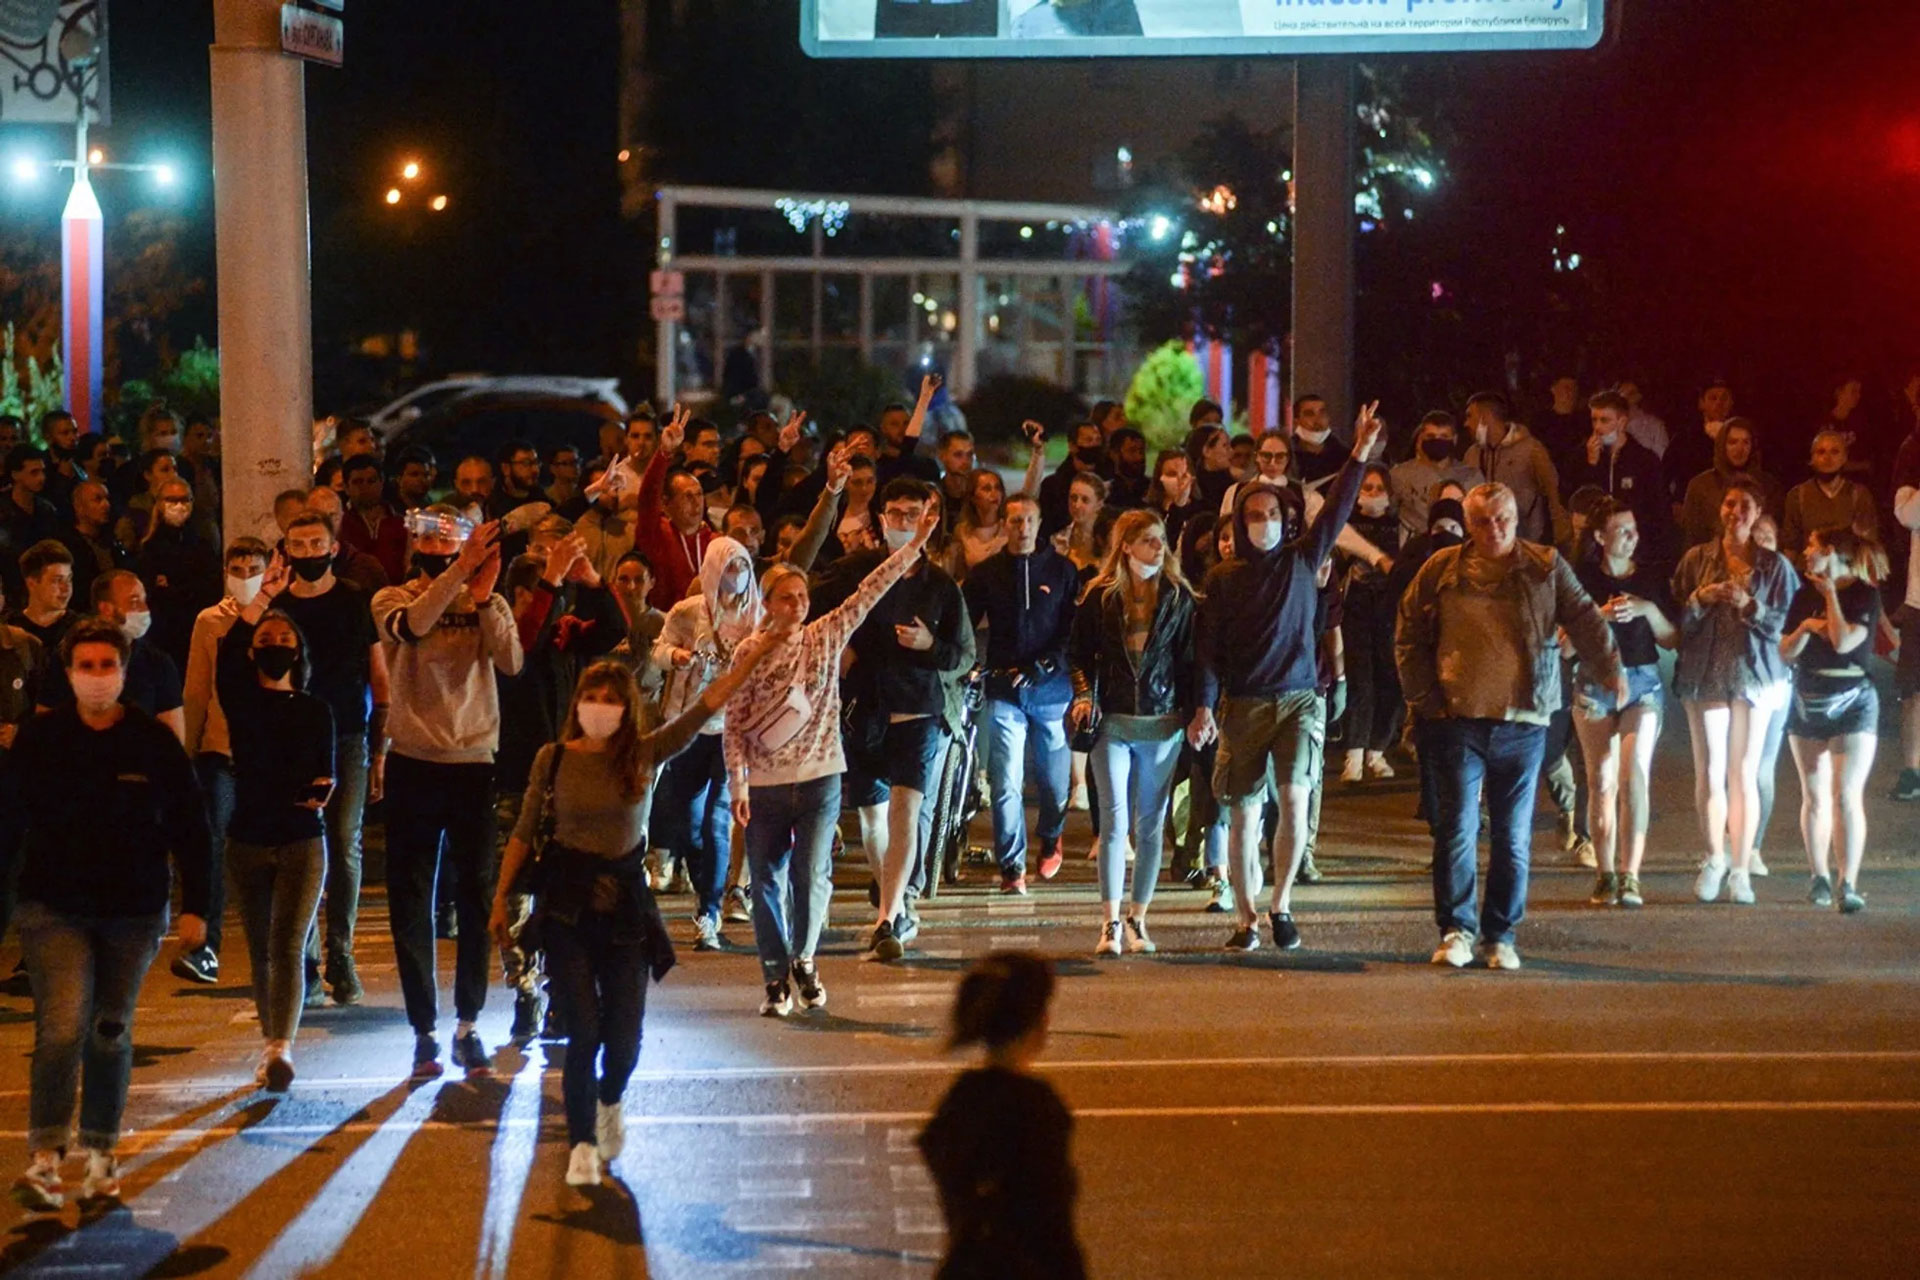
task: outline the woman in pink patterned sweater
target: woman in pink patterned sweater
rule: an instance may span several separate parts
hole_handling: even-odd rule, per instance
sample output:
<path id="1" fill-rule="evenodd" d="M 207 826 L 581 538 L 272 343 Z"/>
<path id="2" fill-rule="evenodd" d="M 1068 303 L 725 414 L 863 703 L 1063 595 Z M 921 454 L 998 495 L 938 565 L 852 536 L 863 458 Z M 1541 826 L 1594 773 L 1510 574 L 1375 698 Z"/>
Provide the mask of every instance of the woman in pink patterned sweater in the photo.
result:
<path id="1" fill-rule="evenodd" d="M 846 766 L 842 749 L 839 686 L 841 662 L 852 634 L 889 589 L 913 566 L 939 522 L 938 504 L 931 504 L 911 540 L 871 572 L 854 595 L 832 611 L 802 627 L 810 606 L 805 572 L 786 564 L 775 565 L 763 578 L 767 630 L 781 637 L 727 704 L 723 745 L 736 819 L 745 828 L 746 854 L 751 873 L 753 924 L 766 987 L 762 1015 L 783 1017 L 792 1011 L 795 986 L 805 1009 L 823 1008 L 827 998 L 813 959 L 831 900 L 831 835 L 840 810 L 840 780 Z M 790 885 L 793 921 L 786 920 L 782 894 Z"/>

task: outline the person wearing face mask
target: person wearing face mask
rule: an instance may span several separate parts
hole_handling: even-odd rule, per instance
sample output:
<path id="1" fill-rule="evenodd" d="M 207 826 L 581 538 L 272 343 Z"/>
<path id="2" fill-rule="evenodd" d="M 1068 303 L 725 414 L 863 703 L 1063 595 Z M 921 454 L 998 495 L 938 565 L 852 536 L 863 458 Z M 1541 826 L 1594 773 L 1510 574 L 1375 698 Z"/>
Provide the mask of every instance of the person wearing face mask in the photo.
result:
<path id="1" fill-rule="evenodd" d="M 1688 479 L 1680 519 L 1680 536 L 1684 550 L 1714 540 L 1720 532 L 1719 509 L 1727 488 L 1736 480 L 1756 486 L 1762 497 L 1762 511 L 1777 518 L 1784 510 L 1785 488 L 1763 466 L 1757 429 L 1746 417 L 1732 417 L 1722 424 L 1712 443 L 1712 466 Z"/>
<path id="2" fill-rule="evenodd" d="M 63 644 L 62 667 L 74 700 L 23 725 L 15 741 L 16 785 L 35 801 L 24 809 L 17 927 L 34 991 L 35 1030 L 28 1121 L 29 1166 L 11 1188 L 16 1201 L 33 1212 L 59 1211 L 70 1195 L 61 1167 L 74 1138 L 73 1122 L 78 1092 L 78 1145 L 87 1157 L 79 1201 L 116 1200 L 121 1192 L 116 1151 L 133 1064 L 134 1016 L 142 983 L 167 929 L 170 886 L 177 871 L 183 909 L 176 926 L 181 947 L 196 948 L 203 943 L 212 877 L 206 815 L 190 763 L 175 734 L 123 698 L 131 646 L 121 626 L 102 617 L 77 623 Z"/>
<path id="3" fill-rule="evenodd" d="M 1518 510 L 1510 490 L 1490 482 L 1470 492 L 1466 505 L 1468 542 L 1437 553 L 1421 568 L 1399 605 L 1395 639 L 1396 664 L 1409 710 L 1424 721 L 1421 756 L 1429 760 L 1435 782 L 1433 886 L 1436 924 L 1442 936 L 1431 963 L 1461 968 L 1479 959 L 1489 968 L 1511 971 L 1522 966 L 1514 935 L 1525 914 L 1534 803 L 1550 719 L 1559 706 L 1562 682 L 1556 632 L 1564 632 L 1589 675 L 1624 705 L 1630 701 L 1629 685 L 1610 627 L 1557 550 L 1518 539 Z M 1491 859 L 1482 906 L 1476 922 L 1477 862 L 1483 796 L 1491 819 Z"/>
<path id="4" fill-rule="evenodd" d="M 272 1092 L 285 1092 L 294 1080 L 292 1052 L 306 992 L 305 946 L 321 897 L 327 862 L 323 811 L 335 785 L 333 716 L 326 702 L 306 691 L 311 671 L 304 638 L 293 619 L 268 607 L 288 584 L 287 562 L 276 560 L 218 645 L 217 686 L 234 753 L 234 800 L 225 858 L 240 904 L 252 970 L 254 1000 L 264 1044 L 255 1082 Z"/>
<path id="5" fill-rule="evenodd" d="M 1355 426 L 1354 453 L 1332 482 L 1325 507 L 1310 527 L 1298 528 L 1302 508 L 1297 495 L 1262 484 L 1243 485 L 1234 514 L 1235 558 L 1212 571 L 1203 587 L 1194 643 L 1199 683 L 1197 708 L 1187 732 L 1194 747 L 1218 738 L 1214 792 L 1231 813 L 1229 867 L 1239 920 L 1228 949 L 1250 951 L 1260 946 L 1254 897 L 1265 799 L 1270 785 L 1278 788 L 1280 806 L 1273 846 L 1274 894 L 1270 918 L 1275 944 L 1285 950 L 1301 945 L 1290 911 L 1292 886 L 1305 854 L 1314 759 L 1325 743 L 1325 706 L 1319 690 L 1316 578 L 1353 510 L 1365 469 L 1356 459 L 1367 455 L 1383 428 L 1371 404 L 1362 408 Z"/>
<path id="6" fill-rule="evenodd" d="M 1094 954 L 1150 953 L 1156 950 L 1145 920 L 1160 870 L 1165 822 L 1185 728 L 1196 706 L 1192 663 L 1195 602 L 1159 519 L 1149 511 L 1131 511 L 1116 520 L 1108 556 L 1074 615 L 1070 652 L 1074 699 L 1068 714 L 1074 731 L 1097 730 L 1091 760 L 1105 810 L 1099 838 L 1098 875 L 1104 920 Z M 1132 883 L 1124 924 L 1120 913 L 1128 834 L 1135 850 Z"/>
<path id="7" fill-rule="evenodd" d="M 1782 543 L 1798 568 L 1804 565 L 1802 554 L 1812 532 L 1827 527 L 1846 527 L 1871 540 L 1879 541 L 1879 514 L 1870 489 L 1847 476 L 1849 452 L 1845 433 L 1829 428 L 1814 436 L 1811 451 L 1813 477 L 1792 488 L 1786 495 L 1780 533 Z"/>
<path id="8" fill-rule="evenodd" d="M 233 752 L 228 722 L 217 694 L 217 656 L 221 642 L 245 609 L 258 595 L 270 556 L 267 546 L 257 538 L 238 538 L 226 549 L 224 597 L 198 614 L 194 623 L 183 683 L 186 746 L 206 801 L 215 872 L 213 909 L 209 917 L 206 944 L 192 951 L 182 950 L 171 963 L 171 972 L 185 980 L 209 985 L 218 981 L 224 907 L 223 851 L 234 806 Z"/>
<path id="9" fill-rule="evenodd" d="M 193 515 L 194 506 L 189 486 L 178 478 L 160 487 L 157 518 L 152 522 L 134 560 L 134 570 L 147 585 L 153 617 L 150 639 L 182 668 L 186 664 L 195 620 L 201 611 L 218 603 L 224 594 L 221 552 L 217 543 Z"/>
<path id="10" fill-rule="evenodd" d="M 137 547 L 143 543 L 150 525 L 155 520 L 161 486 L 177 480 L 179 476 L 175 454 L 163 449 L 153 449 L 142 453 L 132 465 L 124 467 L 117 473 L 138 477 L 139 491 L 116 503 L 124 512 L 115 527 L 115 535 L 124 546 Z"/>
<path id="11" fill-rule="evenodd" d="M 131 646 L 121 674 L 122 699 L 168 727 L 185 744 L 182 678 L 173 660 L 146 639 L 152 619 L 143 582 L 131 571 L 117 571 L 97 577 L 92 588 L 92 614 L 119 627 Z M 42 691 L 42 706 L 50 709 L 70 703 L 75 695 L 56 667 Z"/>
<path id="12" fill-rule="evenodd" d="M 753 926 L 767 993 L 759 1009 L 763 1016 L 787 1017 L 796 999 L 806 1011 L 824 1007 L 828 997 L 814 959 L 831 900 L 831 841 L 841 805 L 841 777 L 846 768 L 840 717 L 840 658 L 857 629 L 883 597 L 917 561 L 938 525 L 938 511 L 929 505 L 910 538 L 868 573 L 853 594 L 833 609 L 806 623 L 811 601 L 805 571 L 793 565 L 776 565 L 765 577 L 766 620 L 756 640 L 767 644 L 767 656 L 729 700 L 724 742 L 735 816 L 744 829 L 753 893 Z"/>
<path id="13" fill-rule="evenodd" d="M 656 778 L 751 674 L 768 649 L 768 641 L 757 636 L 735 649 L 733 666 L 717 675 L 673 718 L 652 733 L 642 731 L 642 695 L 624 662 L 596 661 L 581 676 L 557 741 L 543 748 L 535 759 L 514 831 L 507 842 L 488 930 L 501 949 L 543 949 L 554 1000 L 568 1033 L 561 1080 L 569 1147 L 567 1185 L 598 1185 L 603 1169 L 624 1147 L 623 1096 L 641 1049 L 647 978 L 660 981 L 675 962 L 673 947 L 644 871 L 646 810 Z M 511 898 L 517 884 L 532 891 L 531 937 L 515 925 Z"/>
<path id="14" fill-rule="evenodd" d="M 1060 467 L 1042 481 L 1039 492 L 1042 515 L 1042 537 L 1049 537 L 1072 522 L 1070 508 L 1070 487 L 1077 476 L 1089 475 L 1104 481 L 1109 465 L 1105 436 L 1097 424 L 1083 421 L 1072 428 L 1071 447 Z"/>
<path id="15" fill-rule="evenodd" d="M 1390 593 L 1391 560 L 1385 569 L 1343 552 L 1336 556 L 1335 571 L 1341 595 L 1341 634 L 1346 680 L 1343 783 L 1356 783 L 1365 778 L 1392 779 L 1395 772 L 1384 754 L 1399 735 L 1403 705 L 1394 664 L 1391 635 L 1398 597 Z M 1392 509 L 1387 468 L 1376 463 L 1367 465 L 1351 523 L 1356 532 L 1391 555 L 1399 554 L 1402 520 Z"/>
<path id="16" fill-rule="evenodd" d="M 1317 489 L 1338 472 L 1348 459 L 1349 451 L 1346 445 L 1333 436 L 1327 401 L 1318 395 L 1306 395 L 1295 399 L 1292 410 L 1292 438 L 1295 470 L 1304 486 Z"/>
<path id="17" fill-rule="evenodd" d="M 1039 537 L 1040 509 L 1035 500 L 1021 493 L 1008 501 L 1006 548 L 982 562 L 968 575 L 963 594 L 988 673 L 985 691 L 986 759 L 995 853 L 1004 893 L 1025 894 L 1029 843 L 1024 798 L 1031 755 L 1038 806 L 1035 871 L 1049 881 L 1059 871 L 1064 857 L 1062 840 L 1069 795 L 1069 751 L 1064 719 L 1073 694 L 1066 654 L 1081 583 L 1075 565 Z"/>
<path id="18" fill-rule="evenodd" d="M 1462 493 L 1485 480 L 1478 471 L 1456 458 L 1457 434 L 1454 416 L 1442 410 L 1426 413 L 1417 429 L 1413 456 L 1393 466 L 1389 473 L 1390 500 L 1400 519 L 1402 544 L 1427 534 L 1429 495 L 1442 483 L 1456 484 Z"/>
<path id="19" fill-rule="evenodd" d="M 272 607 L 292 619 L 302 632 L 304 656 L 310 668 L 309 690 L 330 707 L 335 731 L 334 758 L 336 785 L 323 811 L 328 847 L 323 916 L 307 937 L 307 1005 L 321 1004 L 330 988 L 334 1003 L 351 1006 L 363 997 L 353 949 L 362 876 L 362 830 L 365 807 L 384 798 L 390 691 L 387 656 L 374 625 L 368 593 L 334 574 L 339 552 L 338 539 L 325 517 L 310 511 L 292 518 L 283 539 L 289 573 L 275 578 L 286 587 L 271 599 Z"/>
<path id="20" fill-rule="evenodd" d="M 1472 441 L 1464 461 L 1488 482 L 1503 484 L 1515 496 L 1520 522 L 1518 536 L 1530 542 L 1564 546 L 1572 544 L 1571 521 L 1562 501 L 1559 477 L 1546 447 L 1531 435 L 1525 426 L 1513 421 L 1509 400 L 1499 392 L 1480 392 L 1468 399 L 1465 421 Z"/>
<path id="21" fill-rule="evenodd" d="M 1145 436 L 1133 427 L 1122 427 L 1112 433 L 1108 441 L 1109 459 L 1112 477 L 1107 500 L 1108 507 L 1116 512 L 1145 507 L 1152 482 L 1146 471 L 1147 447 Z"/>
<path id="22" fill-rule="evenodd" d="M 387 726 L 393 749 L 387 767 L 387 874 L 391 924 L 407 1016 L 415 1034 L 414 1079 L 440 1076 L 433 897 L 443 857 L 457 881 L 456 910 L 459 922 L 454 991 L 457 1018 L 452 1059 L 472 1075 L 490 1072 L 490 1060 L 474 1026 L 486 1000 L 490 959 L 484 921 L 496 874 L 492 763 L 499 743 L 499 705 L 495 672 L 518 673 L 524 660 L 509 603 L 494 590 L 500 574 L 499 528 L 490 521 L 466 532 L 459 511 L 434 505 L 412 516 L 414 578 L 376 593 L 370 607 L 388 662 L 392 706 Z"/>
<path id="23" fill-rule="evenodd" d="M 661 709 L 663 717 L 670 720 L 680 715 L 712 680 L 732 663 L 734 650 L 758 628 L 764 610 L 749 551 L 731 538 L 716 537 L 708 544 L 701 567 L 700 592 L 672 606 L 654 646 L 654 661 L 667 674 Z M 669 765 L 659 781 L 659 802 L 653 813 L 652 843 L 687 861 L 696 894 L 697 950 L 720 950 L 719 921 L 730 851 L 731 805 L 721 736 L 725 723 L 724 712 L 717 712 L 703 724 L 694 741 Z"/>
<path id="24" fill-rule="evenodd" d="M 1570 494 L 1588 486 L 1633 511 L 1640 534 L 1639 560 L 1663 571 L 1676 560 L 1672 545 L 1672 509 L 1660 456 L 1631 436 L 1628 430 L 1631 407 L 1624 396 L 1615 391 L 1602 391 L 1588 400 L 1592 432 L 1558 477 Z"/>

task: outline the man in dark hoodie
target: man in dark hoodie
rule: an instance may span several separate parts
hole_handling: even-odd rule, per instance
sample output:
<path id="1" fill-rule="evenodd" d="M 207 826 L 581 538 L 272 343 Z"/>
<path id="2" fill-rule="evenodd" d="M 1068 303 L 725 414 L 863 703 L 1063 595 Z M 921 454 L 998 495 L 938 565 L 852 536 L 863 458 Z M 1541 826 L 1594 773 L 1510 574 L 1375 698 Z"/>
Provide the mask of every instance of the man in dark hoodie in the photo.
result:
<path id="1" fill-rule="evenodd" d="M 1764 496 L 1763 512 L 1779 521 L 1784 506 L 1784 488 L 1780 481 L 1763 469 L 1758 435 L 1752 423 L 1742 416 L 1725 420 L 1714 439 L 1712 467 L 1693 476 L 1686 485 L 1680 520 L 1681 551 L 1718 538 L 1721 532 L 1719 510 L 1728 487 L 1736 478 L 1757 486 Z"/>
<path id="2" fill-rule="evenodd" d="M 1588 400 L 1592 433 L 1568 457 L 1560 478 L 1564 491 L 1569 494 L 1591 486 L 1632 510 L 1641 533 L 1640 556 L 1641 562 L 1670 568 L 1677 556 L 1671 537 L 1672 513 L 1660 456 L 1628 435 L 1627 425 L 1633 408 L 1618 391 L 1602 391 Z"/>
<path id="3" fill-rule="evenodd" d="M 1295 494 L 1257 483 L 1242 486 L 1233 512 L 1235 556 L 1209 573 L 1195 631 L 1200 704 L 1188 732 L 1195 748 L 1218 736 L 1214 788 L 1218 801 L 1231 809 L 1229 869 L 1240 923 L 1227 948 L 1249 952 L 1259 946 L 1255 899 L 1262 807 L 1270 784 L 1278 788 L 1279 816 L 1273 843 L 1275 882 L 1270 921 L 1276 947 L 1291 949 L 1301 944 L 1290 914 L 1291 889 L 1304 859 L 1315 757 L 1324 749 L 1326 725 L 1317 667 L 1316 580 L 1355 504 L 1367 455 L 1382 429 L 1374 403 L 1363 408 L 1356 422 L 1352 454 L 1329 485 L 1326 505 L 1313 525 L 1301 530 L 1303 505 Z"/>

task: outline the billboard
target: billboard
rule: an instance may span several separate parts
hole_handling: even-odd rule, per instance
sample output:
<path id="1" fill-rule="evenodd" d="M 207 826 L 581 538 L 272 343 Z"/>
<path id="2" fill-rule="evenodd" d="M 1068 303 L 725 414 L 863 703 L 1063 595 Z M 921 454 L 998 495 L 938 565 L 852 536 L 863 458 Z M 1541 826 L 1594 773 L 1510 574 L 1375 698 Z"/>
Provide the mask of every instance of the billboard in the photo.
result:
<path id="1" fill-rule="evenodd" d="M 1591 48 L 1604 36 L 1606 0 L 801 0 L 802 44 L 815 57 L 1004 58 L 1368 53 Z"/>

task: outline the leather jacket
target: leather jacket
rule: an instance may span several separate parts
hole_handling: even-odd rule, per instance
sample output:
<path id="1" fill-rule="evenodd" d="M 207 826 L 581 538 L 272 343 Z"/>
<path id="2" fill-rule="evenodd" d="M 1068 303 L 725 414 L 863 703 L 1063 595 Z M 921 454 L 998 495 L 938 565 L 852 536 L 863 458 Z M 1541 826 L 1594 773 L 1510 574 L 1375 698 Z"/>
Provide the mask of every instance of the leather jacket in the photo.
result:
<path id="1" fill-rule="evenodd" d="M 1190 591 L 1162 579 L 1146 645 L 1136 663 L 1125 647 L 1125 601 L 1119 584 L 1092 588 L 1077 610 L 1068 649 L 1075 697 L 1091 697 L 1102 714 L 1150 716 L 1173 714 L 1189 717 L 1195 705 L 1193 637 L 1196 601 Z"/>

